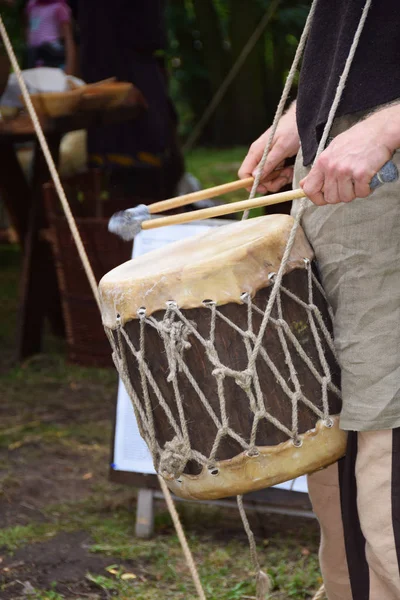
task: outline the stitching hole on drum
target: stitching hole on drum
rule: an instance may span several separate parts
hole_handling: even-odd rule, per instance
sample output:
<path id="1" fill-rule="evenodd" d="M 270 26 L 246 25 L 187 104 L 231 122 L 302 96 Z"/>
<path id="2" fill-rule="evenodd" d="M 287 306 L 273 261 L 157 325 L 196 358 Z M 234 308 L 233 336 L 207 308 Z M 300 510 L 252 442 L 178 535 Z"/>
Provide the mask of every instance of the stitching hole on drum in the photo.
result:
<path id="1" fill-rule="evenodd" d="M 207 307 L 210 307 L 215 306 L 216 302 L 210 299 L 206 299 L 202 301 L 202 304 Z"/>
<path id="2" fill-rule="evenodd" d="M 166 304 L 167 308 L 172 309 L 176 309 L 177 307 L 177 303 L 175 301 L 171 300 L 169 301 L 167 301 Z"/>
<path id="3" fill-rule="evenodd" d="M 208 469 L 211 475 L 216 476 L 219 474 L 219 469 L 215 467 L 208 467 Z"/>
<path id="4" fill-rule="evenodd" d="M 137 310 L 137 314 L 139 318 L 147 316 L 146 315 L 146 309 L 145 307 L 141 307 Z"/>
<path id="5" fill-rule="evenodd" d="M 276 276 L 276 273 L 275 272 L 271 272 L 270 274 L 269 272 L 268 279 L 268 280 L 273 281 Z"/>
<path id="6" fill-rule="evenodd" d="M 251 458 L 255 458 L 259 456 L 260 454 L 260 452 L 255 448 L 253 449 L 251 449 L 246 452 L 247 456 Z"/>
<path id="7" fill-rule="evenodd" d="M 300 448 L 303 444 L 303 441 L 299 438 L 295 438 L 297 439 L 292 439 L 292 443 L 296 448 Z"/>
<path id="8" fill-rule="evenodd" d="M 308 258 L 304 258 L 303 261 L 306 266 L 308 266 L 310 264 L 310 260 Z"/>
<path id="9" fill-rule="evenodd" d="M 247 292 L 245 292 L 240 295 L 240 300 L 241 298 L 242 302 L 248 302 L 250 299 L 250 294 Z"/>
<path id="10" fill-rule="evenodd" d="M 331 418 L 327 418 L 329 419 L 324 420 L 324 425 L 328 428 L 332 428 L 334 424 L 333 420 Z"/>
<path id="11" fill-rule="evenodd" d="M 176 481 L 177 483 L 182 484 L 182 479 L 181 478 L 177 478 Z"/>

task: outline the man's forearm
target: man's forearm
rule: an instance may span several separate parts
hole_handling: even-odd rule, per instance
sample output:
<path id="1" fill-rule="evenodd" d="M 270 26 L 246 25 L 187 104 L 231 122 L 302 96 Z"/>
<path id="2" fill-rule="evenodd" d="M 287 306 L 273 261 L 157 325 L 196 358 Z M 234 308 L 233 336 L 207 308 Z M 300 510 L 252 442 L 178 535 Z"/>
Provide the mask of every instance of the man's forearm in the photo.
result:
<path id="1" fill-rule="evenodd" d="M 400 146 L 400 99 L 398 102 L 382 109 L 368 117 L 367 120 L 375 123 L 382 128 L 382 141 L 389 149 L 393 154 Z"/>

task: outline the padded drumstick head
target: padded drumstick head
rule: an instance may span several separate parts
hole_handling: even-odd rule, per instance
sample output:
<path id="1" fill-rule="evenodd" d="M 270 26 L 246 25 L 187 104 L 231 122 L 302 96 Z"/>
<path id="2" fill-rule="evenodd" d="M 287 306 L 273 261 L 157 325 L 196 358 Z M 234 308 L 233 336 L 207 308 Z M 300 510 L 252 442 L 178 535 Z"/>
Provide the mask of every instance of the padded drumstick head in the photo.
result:
<path id="1" fill-rule="evenodd" d="M 123 240 L 128 241 L 133 240 L 136 235 L 140 232 L 142 223 L 150 218 L 150 211 L 146 205 L 139 205 L 136 207 L 115 213 L 111 218 L 108 225 L 108 230 L 122 238 Z"/>
<path id="2" fill-rule="evenodd" d="M 399 177 L 399 173 L 397 167 L 393 161 L 388 161 L 373 178 L 370 183 L 371 190 L 375 189 L 386 183 L 396 182 Z"/>

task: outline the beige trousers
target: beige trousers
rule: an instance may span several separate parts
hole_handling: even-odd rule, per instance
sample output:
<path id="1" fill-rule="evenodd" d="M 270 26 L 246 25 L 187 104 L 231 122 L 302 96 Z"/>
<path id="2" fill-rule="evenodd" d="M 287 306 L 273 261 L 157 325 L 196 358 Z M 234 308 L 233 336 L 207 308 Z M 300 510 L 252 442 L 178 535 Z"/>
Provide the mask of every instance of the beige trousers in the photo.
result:
<path id="1" fill-rule="evenodd" d="M 327 594 L 329 600 L 400 600 L 400 575 L 399 570 L 400 548 L 400 429 L 390 431 L 350 432 L 346 457 L 333 465 L 308 477 L 310 497 L 321 528 L 320 563 Z"/>

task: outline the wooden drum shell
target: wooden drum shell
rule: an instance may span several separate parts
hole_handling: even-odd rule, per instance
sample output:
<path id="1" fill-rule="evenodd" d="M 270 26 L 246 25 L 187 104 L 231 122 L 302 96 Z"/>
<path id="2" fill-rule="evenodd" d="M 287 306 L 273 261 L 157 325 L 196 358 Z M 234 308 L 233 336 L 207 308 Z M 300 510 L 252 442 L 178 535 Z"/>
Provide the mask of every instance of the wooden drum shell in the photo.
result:
<path id="1" fill-rule="evenodd" d="M 180 392 L 183 398 L 187 424 L 192 448 L 208 456 L 213 446 L 217 430 L 206 410 L 184 373 L 178 373 L 177 378 Z M 145 359 L 153 376 L 175 419 L 180 422 L 172 385 L 168 380 L 169 367 L 162 338 L 156 329 L 149 325 L 145 326 Z M 203 345 L 192 335 L 189 339 L 192 347 L 184 352 L 184 361 L 220 419 L 220 412 L 216 379 L 212 373 L 214 367 L 207 358 Z M 292 429 L 292 406 L 273 373 L 260 355 L 256 365 L 267 410 L 288 429 Z M 226 376 L 224 383 L 226 406 L 230 427 L 248 441 L 250 437 L 254 415 L 250 410 L 248 397 L 232 378 Z M 311 330 L 306 309 L 289 296 L 284 295 L 283 317 L 318 371 L 323 372 Z M 222 363 L 237 371 L 246 369 L 248 358 L 242 335 L 221 319 L 217 318 L 215 346 Z M 269 453 L 276 454 L 278 445 L 286 455 L 294 447 L 288 436 L 264 418 L 259 424 L 256 442 L 258 449 L 269 448 Z M 322 410 L 321 386 L 289 341 L 290 354 L 304 394 L 316 406 Z M 271 322 L 267 327 L 262 343 L 286 382 L 290 383 L 290 374 L 276 328 Z M 161 448 L 174 437 L 174 432 L 154 393 L 149 386 L 156 436 Z M 198 492 L 196 497 L 217 498 L 262 488 L 268 486 L 268 467 L 262 467 L 266 472 L 267 480 L 249 482 L 248 489 L 243 490 L 244 480 L 235 487 L 231 482 L 228 490 L 219 489 L 217 476 L 210 480 L 213 490 Z M 306 269 L 297 269 L 284 276 L 282 284 L 304 303 L 308 303 L 308 274 Z M 325 430 L 325 439 L 331 433 L 340 440 L 338 449 L 327 448 L 328 457 L 319 457 L 314 444 L 312 452 L 312 471 L 316 457 L 319 469 L 343 455 L 344 434 L 339 432 L 336 424 L 331 430 L 320 424 L 318 432 Z M 181 310 L 185 317 L 196 324 L 197 331 L 207 340 L 210 332 L 211 311 L 204 306 L 200 308 Z M 226 435 L 222 440 L 216 455 L 216 463 L 228 463 L 243 454 L 241 444 Z M 232 321 L 244 332 L 247 328 L 247 306 L 231 303 L 218 307 L 218 311 Z M 318 418 L 310 408 L 300 403 L 298 417 L 300 434 L 316 431 Z M 144 397 L 137 362 L 123 339 L 131 384 L 139 397 Z M 338 366 L 328 345 L 320 335 L 334 385 L 340 387 L 340 374 Z M 325 300 L 320 291 L 314 286 L 313 301 L 321 314 L 327 329 L 331 331 L 331 324 Z M 125 329 L 133 345 L 137 348 L 140 335 L 140 320 L 132 320 L 125 324 Z M 264 311 L 273 286 L 269 286 L 258 291 L 252 302 Z M 185 470 L 186 479 L 197 481 L 201 469 L 197 462 L 190 461 Z M 294 463 L 288 471 L 275 475 L 272 484 L 299 476 Z M 341 411 L 341 401 L 334 392 L 329 392 L 330 414 L 335 415 Z M 257 333 L 263 316 L 253 311 L 253 329 Z M 175 482 L 168 482 L 175 493 L 182 494 L 182 486 Z M 152 316 L 159 321 L 163 319 L 163 311 L 158 311 Z M 237 469 L 244 469 L 239 460 Z M 312 434 L 305 439 L 314 439 Z"/>
<path id="2" fill-rule="evenodd" d="M 278 271 L 294 222 L 288 215 L 271 215 L 217 228 L 212 232 L 173 244 L 168 248 L 154 251 L 118 267 L 105 276 L 100 284 L 103 323 L 118 354 L 117 367 L 131 391 L 132 399 L 154 425 L 155 439 L 161 453 L 152 445 L 156 469 L 164 473 L 172 492 L 185 498 L 215 499 L 260 489 L 327 466 L 345 453 L 346 435 L 339 429 L 337 416 L 340 412 L 340 372 L 332 350 L 332 327 L 325 297 L 312 269 L 313 253 L 302 230 L 298 227 L 282 281 L 255 363 L 256 377 L 249 384 L 240 379 L 248 363 L 273 286 L 272 274 Z M 179 468 L 170 471 L 159 468 L 166 450 L 183 440 L 182 421 L 186 425 L 191 448 L 178 452 Z M 185 328 L 185 338 L 171 378 L 170 328 L 176 326 Z M 209 302 L 213 302 L 216 313 L 213 362 L 207 352 L 213 311 Z M 143 358 L 153 383 L 139 369 L 139 357 Z M 259 381 L 259 406 L 252 406 L 248 395 L 255 397 Z M 254 422 L 258 425 L 255 440 L 250 439 Z M 140 419 L 140 410 L 135 411 L 143 433 L 147 430 Z M 328 385 L 324 408 L 323 386 Z M 218 371 L 219 383 L 215 370 L 215 365 L 224 367 Z M 178 414 L 180 401 L 184 417 Z"/>

